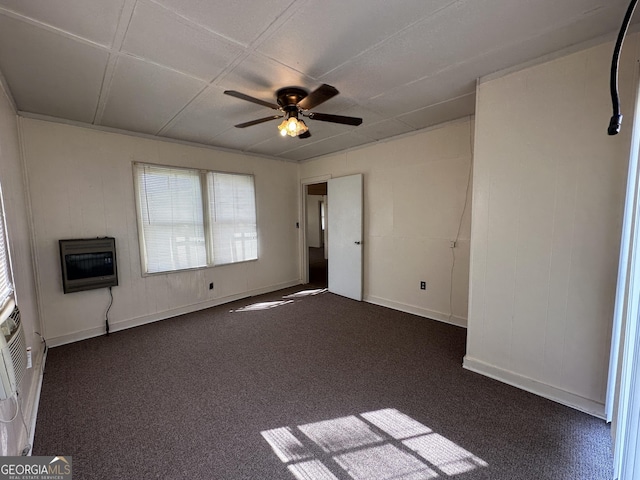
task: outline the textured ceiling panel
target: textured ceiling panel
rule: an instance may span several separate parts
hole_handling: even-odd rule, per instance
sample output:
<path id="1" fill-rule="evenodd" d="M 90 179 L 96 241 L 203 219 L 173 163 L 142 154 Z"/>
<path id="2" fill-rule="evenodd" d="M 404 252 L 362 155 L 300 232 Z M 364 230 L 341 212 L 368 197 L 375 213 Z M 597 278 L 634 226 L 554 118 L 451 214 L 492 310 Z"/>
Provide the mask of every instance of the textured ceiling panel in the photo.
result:
<path id="1" fill-rule="evenodd" d="M 496 0 L 322 0 L 274 0 L 230 2 L 215 0 L 0 0 L 0 69 L 19 110 L 67 119 L 298 161 L 420 129 L 474 113 L 476 78 L 523 64 L 559 50 L 607 35 L 612 39 L 626 11 L 627 0 L 540 0 L 532 1 Z M 233 126 L 278 113 L 267 107 L 223 94 L 224 90 L 235 90 L 264 101 L 275 102 L 275 91 L 286 86 L 296 86 L 312 91 L 324 83 L 334 86 L 341 93 L 313 108 L 312 112 L 362 117 L 363 124 L 357 127 L 305 119 L 312 134 L 309 139 L 279 138 L 276 120 L 240 129 Z"/>
<path id="2" fill-rule="evenodd" d="M 113 80 L 109 90 L 107 103 L 101 121 L 102 125 L 150 134 L 155 134 L 183 108 L 205 85 L 201 82 L 176 72 L 131 58 L 122 55 L 118 60 Z"/>
<path id="3" fill-rule="evenodd" d="M 275 102 L 275 91 L 281 87 L 294 85 L 299 86 L 314 85 L 320 82 L 315 82 L 309 77 L 280 63 L 260 55 L 252 54 L 247 57 L 220 80 L 215 83 L 224 89 L 237 90 L 260 99 L 271 102 Z"/>
<path id="4" fill-rule="evenodd" d="M 298 161 L 326 154 L 334 153 L 343 150 L 359 146 L 370 142 L 371 140 L 366 137 L 361 136 L 355 133 L 349 133 L 340 135 L 313 143 L 307 145 L 297 149 L 286 152 L 279 156 L 289 160 Z"/>
<path id="5" fill-rule="evenodd" d="M 272 131 L 268 131 L 268 138 L 255 145 L 251 146 L 246 150 L 249 152 L 259 153 L 274 156 L 278 156 L 285 152 L 290 151 L 301 146 L 304 146 L 307 140 L 303 140 L 296 138 L 286 137 L 282 137 L 278 135 L 274 136 Z"/>
<path id="6" fill-rule="evenodd" d="M 214 1 L 192 0 L 154 0 L 158 3 L 178 13 L 193 22 L 204 26 L 242 44 L 249 44 L 261 34 L 285 12 L 295 2 L 291 0 L 259 0 Z"/>
<path id="7" fill-rule="evenodd" d="M 451 4 L 454 0 L 440 0 L 427 2 L 423 0 L 395 0 L 392 5 L 386 0 L 324 0 L 320 2 L 309 2 L 296 12 L 289 22 L 262 44 L 257 50 L 281 61 L 291 67 L 305 72 L 314 77 L 319 77 L 401 30 Z M 316 47 L 323 44 L 321 49 Z"/>
<path id="8" fill-rule="evenodd" d="M 27 0 L 0 0 L 0 7 L 12 11 L 70 33 L 101 44 L 111 46 L 124 3 L 124 0 Z"/>
<path id="9" fill-rule="evenodd" d="M 261 111 L 260 107 L 245 103 L 239 104 L 239 100 L 223 94 L 221 90 L 210 86 L 183 110 L 163 133 L 165 136 L 208 144 L 217 136 L 226 130 L 233 129 L 233 125 L 243 122 L 248 119 L 260 116 L 266 116 L 270 110 Z"/>
<path id="10" fill-rule="evenodd" d="M 254 141 L 258 143 L 275 137 L 280 140 L 291 140 L 295 142 L 300 142 L 301 140 L 293 138 L 282 139 L 278 134 L 277 125 L 279 124 L 274 119 L 274 121 L 256 125 L 247 129 L 243 129 L 231 128 L 223 132 L 214 138 L 213 143 L 221 147 L 239 150 L 247 150 L 250 146 L 249 141 L 253 145 Z M 258 150 L 257 153 L 263 153 Z"/>
<path id="11" fill-rule="evenodd" d="M 146 2 L 139 2 L 135 9 L 122 50 L 149 60 L 198 77 L 210 81 L 218 75 L 238 57 L 244 52 L 243 48 L 191 23 L 155 4 Z M 150 42 L 151 37 L 154 41 Z"/>
<path id="12" fill-rule="evenodd" d="M 399 135 L 413 131 L 415 128 L 407 124 L 395 119 L 390 119 L 388 120 L 384 120 L 375 123 L 365 124 L 358 128 L 357 132 L 358 134 L 374 140 L 381 140 L 393 136 Z"/>
<path id="13" fill-rule="evenodd" d="M 19 110 L 78 121 L 91 123 L 94 118 L 108 56 L 106 51 L 88 44 L 74 41 L 66 37 L 5 16 L 0 15 L 0 65 L 17 104 Z"/>
<path id="14" fill-rule="evenodd" d="M 475 111 L 475 92 L 465 96 L 450 100 L 400 116 L 399 120 L 418 129 L 429 127 L 443 122 L 457 119 L 465 116 L 472 115 Z"/>
<path id="15" fill-rule="evenodd" d="M 369 108 L 385 116 L 394 116 L 441 102 L 443 98 L 455 98 L 475 91 L 476 83 L 475 77 L 482 76 L 477 74 L 481 69 L 473 65 L 464 64 L 444 71 L 432 77 L 428 77 L 388 91 L 381 95 L 373 98 L 366 103 Z M 464 76 L 460 73 L 469 73 Z"/>
<path id="16" fill-rule="evenodd" d="M 543 33 L 565 28 L 572 20 L 565 17 L 556 17 L 535 13 L 560 10 L 556 3 L 548 9 L 542 8 L 535 2 L 514 2 L 510 0 L 476 0 L 464 2 L 459 2 L 414 25 L 375 48 L 371 49 L 352 61 L 331 72 L 321 79 L 329 83 L 342 81 L 346 92 L 361 101 L 380 95 L 386 91 L 435 74 L 454 65 L 459 65 L 515 42 L 521 42 L 532 37 L 538 37 Z M 371 82 L 361 82 L 362 78 L 376 78 Z M 593 0 L 582 3 L 594 4 Z M 573 15 L 581 19 L 582 15 Z"/>

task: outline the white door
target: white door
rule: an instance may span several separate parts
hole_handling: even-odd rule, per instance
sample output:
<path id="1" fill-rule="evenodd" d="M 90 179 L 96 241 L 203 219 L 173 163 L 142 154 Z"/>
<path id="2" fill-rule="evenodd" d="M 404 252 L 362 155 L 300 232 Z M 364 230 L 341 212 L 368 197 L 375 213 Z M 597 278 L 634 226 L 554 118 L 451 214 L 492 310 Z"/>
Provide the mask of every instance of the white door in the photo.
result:
<path id="1" fill-rule="evenodd" d="M 362 300 L 362 254 L 363 216 L 363 174 L 358 174 L 328 180 L 327 203 L 328 237 L 328 291 L 360 301 Z"/>

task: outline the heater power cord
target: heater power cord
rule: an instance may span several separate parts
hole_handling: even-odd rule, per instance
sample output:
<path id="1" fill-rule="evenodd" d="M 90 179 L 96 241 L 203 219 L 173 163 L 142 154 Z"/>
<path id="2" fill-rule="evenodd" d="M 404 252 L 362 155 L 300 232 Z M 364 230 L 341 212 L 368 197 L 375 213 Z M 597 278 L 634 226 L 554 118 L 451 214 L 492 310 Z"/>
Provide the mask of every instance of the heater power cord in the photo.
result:
<path id="1" fill-rule="evenodd" d="M 9 398 L 13 398 L 16 406 L 15 413 L 11 419 L 7 420 L 0 418 L 0 423 L 12 423 L 17 417 L 20 410 L 20 409 L 17 397 L 17 392 Z"/>
<path id="2" fill-rule="evenodd" d="M 106 334 L 108 337 L 110 328 L 109 325 L 109 312 L 113 304 L 113 298 L 112 287 L 109 287 L 110 300 L 105 316 L 105 326 Z"/>

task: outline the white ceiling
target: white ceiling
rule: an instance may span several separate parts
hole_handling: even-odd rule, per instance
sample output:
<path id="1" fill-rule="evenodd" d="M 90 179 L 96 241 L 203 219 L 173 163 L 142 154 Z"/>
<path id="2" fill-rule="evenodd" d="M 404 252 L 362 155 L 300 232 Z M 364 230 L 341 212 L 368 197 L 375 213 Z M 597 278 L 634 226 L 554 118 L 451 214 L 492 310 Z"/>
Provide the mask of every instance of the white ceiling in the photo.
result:
<path id="1" fill-rule="evenodd" d="M 476 78 L 617 30 L 627 7 L 628 0 L 224 0 L 0 0 L 0 69 L 20 111 L 271 156 L 298 161 L 376 141 L 474 113 Z M 307 120 L 312 137 L 304 139 L 277 136 L 278 120 L 238 130 L 233 125 L 273 114 L 272 110 L 222 94 L 228 88 L 275 103 L 274 91 L 283 86 L 299 86 L 311 91 L 323 83 L 331 84 L 342 93 L 314 109 L 319 112 L 363 117 L 364 123 L 357 127 Z"/>

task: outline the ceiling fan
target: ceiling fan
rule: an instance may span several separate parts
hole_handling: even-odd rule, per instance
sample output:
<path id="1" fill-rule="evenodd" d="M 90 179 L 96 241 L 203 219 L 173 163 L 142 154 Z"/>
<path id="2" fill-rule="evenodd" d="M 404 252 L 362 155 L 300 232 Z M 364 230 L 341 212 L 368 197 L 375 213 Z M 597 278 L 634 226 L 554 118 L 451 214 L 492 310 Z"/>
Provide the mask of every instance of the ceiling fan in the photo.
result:
<path id="1" fill-rule="evenodd" d="M 361 118 L 312 112 L 310 110 L 339 94 L 338 90 L 332 86 L 324 84 L 310 93 L 299 87 L 284 87 L 275 92 L 277 104 L 255 98 L 234 90 L 225 90 L 224 94 L 279 111 L 276 114 L 251 121 L 235 125 L 238 128 L 244 128 L 284 117 L 283 121 L 278 127 L 282 136 L 291 136 L 303 139 L 311 136 L 307 126 L 299 117 L 303 116 L 313 120 L 357 126 L 363 122 Z"/>

